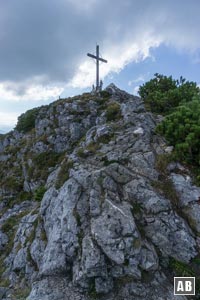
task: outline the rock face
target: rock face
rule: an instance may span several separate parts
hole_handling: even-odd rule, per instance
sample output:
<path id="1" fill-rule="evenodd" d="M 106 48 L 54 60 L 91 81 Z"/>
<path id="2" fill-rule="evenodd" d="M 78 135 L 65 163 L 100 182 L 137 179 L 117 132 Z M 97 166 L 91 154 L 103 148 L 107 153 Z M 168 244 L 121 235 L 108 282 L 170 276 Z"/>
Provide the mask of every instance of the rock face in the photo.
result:
<path id="1" fill-rule="evenodd" d="M 200 211 L 199 206 L 200 188 L 194 186 L 188 171 L 181 166 L 181 175 L 175 162 L 168 167 L 164 179 L 162 172 L 156 166 L 157 157 L 169 151 L 162 138 L 155 135 L 156 120 L 151 113 L 145 111 L 144 105 L 140 98 L 130 95 L 111 84 L 100 96 L 84 95 L 77 99 L 64 99 L 41 109 L 36 119 L 34 132 L 23 134 L 14 131 L 0 141 L 0 157 L 2 166 L 10 165 L 10 157 L 15 159 L 15 167 L 20 167 L 19 178 L 22 184 L 20 190 L 16 192 L 13 188 L 4 184 L 1 190 L 2 200 L 0 204 L 2 209 L 0 238 L 1 280 L 0 299 L 55 300 L 90 300 L 94 299 L 111 300 L 142 300 L 187 299 L 186 296 L 173 296 L 173 278 L 181 266 L 186 275 L 192 269 L 191 264 L 199 256 Z M 38 160 L 46 171 L 35 173 L 34 164 L 39 167 Z M 168 195 L 162 188 L 166 181 L 171 184 Z M 49 158 L 57 157 L 54 166 Z M 46 192 L 41 196 L 41 185 L 45 188 Z M 17 148 L 17 153 L 9 152 L 13 147 Z M 176 196 L 176 201 L 171 197 L 172 191 Z M 9 210 L 6 205 L 13 203 Z M 8 177 L 13 177 L 10 169 Z"/>

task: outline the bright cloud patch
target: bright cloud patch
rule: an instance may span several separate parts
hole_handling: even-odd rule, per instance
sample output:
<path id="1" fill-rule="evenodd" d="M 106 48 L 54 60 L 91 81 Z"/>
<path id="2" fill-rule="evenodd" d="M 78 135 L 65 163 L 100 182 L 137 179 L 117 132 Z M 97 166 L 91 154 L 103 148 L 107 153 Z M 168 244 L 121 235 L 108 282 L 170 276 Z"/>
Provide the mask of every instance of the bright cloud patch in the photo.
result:
<path id="1" fill-rule="evenodd" d="M 52 85 L 67 84 L 74 87 L 89 87 L 94 81 L 94 64 L 86 59 L 86 53 L 92 51 L 98 42 L 109 63 L 101 66 L 101 77 L 105 76 L 112 72 L 118 72 L 131 62 L 138 62 L 145 59 L 149 54 L 150 47 L 157 47 L 162 43 L 194 53 L 200 48 L 199 30 L 200 22 L 199 13 L 200 5 L 199 1 L 173 0 L 164 1 L 156 0 L 149 1 L 143 0 L 108 0 L 60 0 L 56 1 L 42 0 L 14 0 L 12 1 L 0 1 L 0 39 L 1 43 L 0 52 L 0 82 L 9 82 L 16 83 L 29 82 L 36 77 L 43 78 L 38 84 Z M 38 87 L 29 87 L 28 97 L 38 92 Z M 40 87 L 38 96 L 44 97 Z M 52 92 L 47 88 L 47 94 Z"/>
<path id="2" fill-rule="evenodd" d="M 8 82 L 6 83 L 0 83 L 0 99 L 3 99 L 7 101 L 28 101 L 32 100 L 36 101 L 47 100 L 50 98 L 57 99 L 63 90 L 63 87 L 56 86 L 50 85 L 45 86 L 39 85 L 29 85 L 29 86 L 25 88 L 17 84 L 16 84 Z"/>
<path id="3" fill-rule="evenodd" d="M 154 47 L 158 47 L 161 42 L 162 41 L 153 37 L 146 37 L 145 37 L 133 43 L 126 43 L 123 45 L 113 46 L 108 48 L 103 57 L 108 60 L 108 64 L 100 63 L 100 68 L 101 78 L 103 78 L 112 72 L 118 73 L 128 64 L 133 61 L 138 62 L 145 60 L 147 57 L 151 56 L 150 52 L 150 48 Z M 79 87 L 80 88 L 84 88 L 90 86 L 94 83 L 95 73 L 95 59 L 93 62 L 89 57 L 80 65 L 76 74 L 73 79 L 69 82 L 68 86 L 75 88 Z"/>
<path id="4" fill-rule="evenodd" d="M 0 112 L 0 129 L 4 128 L 5 127 L 12 127 L 17 123 L 17 119 L 18 115 L 16 113 Z"/>
<path id="5" fill-rule="evenodd" d="M 109 78 L 122 70 L 131 62 L 140 63 L 151 55 L 151 48 L 155 48 L 161 45 L 166 45 L 181 52 L 189 53 L 195 63 L 199 63 L 200 40 L 199 35 L 200 20 L 199 16 L 200 2 L 196 0 L 191 1 L 181 0 L 170 0 L 166 1 L 154 0 L 149 1 L 145 0 L 100 0 L 58 0 L 54 1 L 44 0 L 14 0 L 10 1 L 0 1 L 0 101 L 24 102 L 28 100 L 33 108 L 34 100 L 43 101 L 57 98 L 66 89 L 91 87 L 95 80 L 95 63 L 85 54 L 95 52 L 96 43 L 100 45 L 100 50 L 104 58 L 108 60 L 108 64 L 100 64 L 100 76 L 103 80 L 109 74 Z M 139 82 L 133 82 L 134 78 L 126 79 L 130 81 L 130 85 L 136 92 Z M 16 107 L 12 106 L 13 112 Z"/>

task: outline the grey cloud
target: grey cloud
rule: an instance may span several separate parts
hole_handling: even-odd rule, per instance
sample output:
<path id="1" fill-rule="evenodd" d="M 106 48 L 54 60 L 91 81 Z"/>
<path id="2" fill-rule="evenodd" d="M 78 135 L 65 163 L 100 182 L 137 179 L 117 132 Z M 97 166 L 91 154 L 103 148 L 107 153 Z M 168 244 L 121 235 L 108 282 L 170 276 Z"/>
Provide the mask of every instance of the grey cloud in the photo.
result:
<path id="1" fill-rule="evenodd" d="M 195 47 L 200 47 L 200 42 L 196 40 L 198 35 L 200 2 L 196 0 L 191 1 L 181 0 L 183 1 L 133 0 L 99 0 L 89 1 L 90 4 L 84 10 L 84 2 L 80 0 L 73 1 L 65 0 L 8 0 L 0 2 L 0 82 L 7 81 L 20 82 L 34 80 L 34 78 L 38 78 L 45 83 L 68 82 L 76 72 L 79 65 L 85 58 L 86 53 L 93 50 L 96 42 L 104 46 L 104 51 L 111 45 L 115 45 L 119 46 L 121 42 L 132 40 L 146 31 L 152 32 L 153 34 L 162 36 L 163 40 L 169 43 L 180 46 L 184 46 L 184 42 L 180 35 L 185 33 L 185 40 Z M 19 90 L 18 93 L 23 93 L 23 90 Z"/>

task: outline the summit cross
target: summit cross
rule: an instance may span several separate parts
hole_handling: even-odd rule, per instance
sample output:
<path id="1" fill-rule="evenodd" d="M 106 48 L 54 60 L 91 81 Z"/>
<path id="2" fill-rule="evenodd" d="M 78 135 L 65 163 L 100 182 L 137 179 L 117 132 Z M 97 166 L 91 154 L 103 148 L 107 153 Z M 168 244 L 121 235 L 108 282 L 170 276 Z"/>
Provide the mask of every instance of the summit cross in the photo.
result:
<path id="1" fill-rule="evenodd" d="M 107 60 L 104 59 L 99 57 L 99 45 L 97 45 L 96 48 L 96 55 L 95 55 L 88 53 L 87 52 L 87 56 L 91 57 L 92 58 L 96 59 L 96 91 L 98 92 L 100 90 L 99 77 L 99 61 L 101 61 L 105 63 L 107 63 Z"/>

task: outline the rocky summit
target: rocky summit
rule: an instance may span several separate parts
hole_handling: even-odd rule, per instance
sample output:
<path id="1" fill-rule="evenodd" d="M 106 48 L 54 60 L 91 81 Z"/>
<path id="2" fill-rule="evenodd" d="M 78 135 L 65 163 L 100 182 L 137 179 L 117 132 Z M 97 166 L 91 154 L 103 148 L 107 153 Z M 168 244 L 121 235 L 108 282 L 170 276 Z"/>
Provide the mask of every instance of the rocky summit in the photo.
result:
<path id="1" fill-rule="evenodd" d="M 128 300 L 186 300 L 187 296 L 174 296 L 173 281 L 175 276 L 196 277 L 196 295 L 193 299 L 199 299 L 200 283 L 200 188 L 194 185 L 193 177 L 188 169 L 171 158 L 172 147 L 166 144 L 164 139 L 155 133 L 156 126 L 164 118 L 146 111 L 144 104 L 140 98 L 129 94 L 111 84 L 97 96 L 89 93 L 70 98 L 57 100 L 49 105 L 31 110 L 20 116 L 15 130 L 0 137 L 0 299 L 55 300 Z"/>

